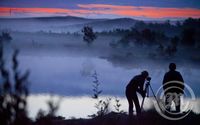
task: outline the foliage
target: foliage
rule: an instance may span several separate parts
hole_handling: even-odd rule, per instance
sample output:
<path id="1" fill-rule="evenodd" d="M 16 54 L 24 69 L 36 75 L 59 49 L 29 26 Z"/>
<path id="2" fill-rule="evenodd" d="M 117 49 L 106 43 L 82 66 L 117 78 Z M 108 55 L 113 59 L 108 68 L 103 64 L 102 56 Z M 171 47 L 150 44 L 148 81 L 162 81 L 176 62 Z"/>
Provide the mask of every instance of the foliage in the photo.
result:
<path id="1" fill-rule="evenodd" d="M 95 71 L 92 76 L 94 78 L 93 85 L 92 84 L 93 89 L 91 90 L 93 90 L 93 94 L 92 98 L 94 99 L 98 99 L 100 94 L 102 93 L 102 90 L 99 90 L 100 82 L 99 83 L 97 72 Z"/>
<path id="2" fill-rule="evenodd" d="M 97 37 L 95 33 L 93 31 L 92 27 L 86 26 L 82 29 L 83 34 L 84 32 L 83 40 L 89 44 L 90 45 Z"/>
<path id="3" fill-rule="evenodd" d="M 132 30 L 126 31 L 126 34 L 122 36 L 122 38 L 118 41 L 118 45 L 122 45 L 124 47 L 128 47 L 130 43 L 132 43 L 136 45 L 155 45 L 159 43 L 159 41 L 163 40 L 167 39 L 166 38 L 165 34 L 161 32 L 157 32 L 149 29 L 148 28 L 141 30 L 141 31 L 135 28 L 130 29 Z"/>
<path id="4" fill-rule="evenodd" d="M 115 100 L 115 104 L 114 107 L 118 114 L 119 113 L 123 113 L 125 111 L 121 110 L 120 111 L 121 103 L 120 105 L 120 101 L 116 96 Z"/>
<path id="5" fill-rule="evenodd" d="M 64 118 L 60 116 L 58 116 L 57 118 L 56 113 L 58 110 L 60 105 L 61 99 L 60 97 L 58 101 L 56 101 L 52 98 L 54 97 L 52 95 L 51 98 L 46 102 L 48 106 L 48 111 L 45 111 L 42 109 L 39 110 L 36 117 L 36 125 L 45 125 L 43 124 L 53 125 L 55 120 L 63 120 Z"/>
<path id="6" fill-rule="evenodd" d="M 171 57 L 175 56 L 177 51 L 178 51 L 178 45 L 180 40 L 176 35 L 175 37 L 173 37 L 170 39 L 170 43 L 166 46 L 162 45 L 164 44 L 159 44 L 156 50 L 156 54 L 151 54 L 151 57 L 155 57 L 156 55 L 166 57 Z"/>
<path id="7" fill-rule="evenodd" d="M 116 48 L 120 46 L 125 47 L 129 47 L 132 45 L 146 45 L 144 46 L 155 45 L 159 46 L 161 45 L 166 48 L 167 51 L 164 51 L 166 55 L 172 48 L 167 44 L 171 44 L 171 39 L 173 39 L 173 37 L 178 37 L 180 42 L 179 43 L 180 46 L 185 45 L 183 46 L 196 47 L 200 46 L 200 19 L 197 19 L 189 18 L 183 21 L 172 22 L 168 20 L 164 22 L 149 22 L 147 23 L 143 21 L 137 21 L 134 26 L 129 29 L 112 29 L 114 30 L 100 32 L 99 34 L 114 35 L 120 36 L 122 38 L 117 41 L 119 42 L 111 42 L 110 45 L 112 48 Z"/>
<path id="8" fill-rule="evenodd" d="M 150 30 L 151 29 L 145 29 L 143 30 L 142 30 L 141 34 L 144 40 L 149 41 L 155 41 L 155 32 Z"/>
<path id="9" fill-rule="evenodd" d="M 60 105 L 61 99 L 60 97 L 59 100 L 56 101 L 54 100 L 52 94 L 50 98 L 47 102 L 46 102 L 48 106 L 48 111 L 43 111 L 45 110 L 40 109 L 37 115 L 37 119 L 39 119 L 43 117 L 50 116 L 51 117 L 55 117 L 56 116 L 56 112 L 58 111 Z"/>
<path id="10" fill-rule="evenodd" d="M 92 117 L 96 117 L 100 116 L 101 117 L 109 113 L 109 107 L 111 99 L 112 98 L 106 98 L 105 100 L 101 99 L 99 99 L 99 96 L 102 92 L 102 90 L 99 90 L 100 83 L 99 82 L 97 73 L 96 70 L 92 76 L 94 78 L 93 85 L 93 94 L 92 98 L 97 100 L 97 104 L 96 102 L 94 107 L 98 110 L 97 111 L 95 114 L 89 115 L 87 116 Z"/>
<path id="11" fill-rule="evenodd" d="M 11 34 L 10 36 L 9 32 L 2 32 L 2 34 L 0 36 L 1 41 L 6 41 L 10 42 L 12 39 Z"/>
<path id="12" fill-rule="evenodd" d="M 183 45 L 192 46 L 196 45 L 195 44 L 195 32 L 196 32 L 194 28 L 187 28 L 189 29 L 184 29 L 182 32 L 182 41 L 181 41 Z"/>
<path id="13" fill-rule="evenodd" d="M 111 99 L 112 98 L 108 98 L 104 100 L 99 100 L 95 105 L 96 110 L 97 108 L 97 113 L 92 115 L 92 117 L 95 117 L 100 116 L 101 117 L 109 113 L 109 107 Z"/>
<path id="14" fill-rule="evenodd" d="M 28 80 L 29 73 L 28 71 L 23 74 L 19 71 L 18 66 L 19 64 L 17 58 L 19 52 L 18 50 L 14 51 L 14 53 L 12 56 L 12 66 L 11 71 L 7 69 L 5 64 L 6 64 L 4 60 L 4 53 L 3 49 L 4 47 L 4 43 L 2 40 L 0 43 L 0 70 L 1 76 L 0 76 L 2 80 L 0 82 L 1 82 L 0 91 L 0 123 L 4 125 L 8 125 L 13 124 L 11 125 L 16 125 L 21 124 L 19 125 L 28 124 L 31 122 L 27 116 L 26 106 L 27 104 L 26 100 L 29 93 L 28 92 L 28 83 L 27 78 Z"/>
<path id="15" fill-rule="evenodd" d="M 51 99 L 47 101 L 47 104 L 49 108 L 48 115 L 51 116 L 55 116 L 56 112 L 58 111 L 61 99 L 58 100 L 60 101 L 54 101 L 52 96 Z"/>

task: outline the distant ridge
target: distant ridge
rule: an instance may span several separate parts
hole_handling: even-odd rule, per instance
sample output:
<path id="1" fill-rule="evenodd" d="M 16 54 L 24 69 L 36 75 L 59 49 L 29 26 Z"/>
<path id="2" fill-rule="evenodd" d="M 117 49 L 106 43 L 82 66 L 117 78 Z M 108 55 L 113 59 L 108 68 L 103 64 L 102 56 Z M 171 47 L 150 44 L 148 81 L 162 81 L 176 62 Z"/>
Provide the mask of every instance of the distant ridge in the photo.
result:
<path id="1" fill-rule="evenodd" d="M 62 20 L 65 19 L 70 19 L 85 20 L 103 20 L 101 19 L 93 19 L 81 17 L 73 16 L 50 16 L 48 17 L 23 17 L 19 18 L 21 17 L 17 18 L 12 18 L 4 17 L 0 17 L 0 20 L 25 20 L 36 19 L 43 20 L 47 20 L 50 19 L 48 20 L 62 19 Z"/>
<path id="2" fill-rule="evenodd" d="M 36 17 L 16 18 L 0 18 L 0 30 L 7 29 L 24 32 L 35 32 L 42 31 L 47 32 L 51 31 L 56 32 L 81 32 L 81 30 L 85 25 L 93 27 L 94 31 L 109 31 L 111 30 L 120 28 L 121 29 L 129 29 L 135 25 L 139 20 L 137 20 L 130 18 L 124 18 L 104 19 L 93 19 L 80 17 L 72 16 L 55 16 L 51 17 Z M 162 23 L 159 21 L 154 21 L 154 23 Z M 148 23 L 152 23 L 149 21 L 145 22 Z"/>

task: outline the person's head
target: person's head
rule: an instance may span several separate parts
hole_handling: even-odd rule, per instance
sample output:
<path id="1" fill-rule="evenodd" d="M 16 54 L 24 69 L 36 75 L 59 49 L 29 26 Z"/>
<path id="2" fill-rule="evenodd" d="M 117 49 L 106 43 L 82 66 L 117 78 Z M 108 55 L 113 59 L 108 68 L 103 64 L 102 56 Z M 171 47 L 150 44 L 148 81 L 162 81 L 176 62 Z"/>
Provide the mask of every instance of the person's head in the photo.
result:
<path id="1" fill-rule="evenodd" d="M 169 68 L 171 71 L 175 71 L 176 69 L 176 64 L 175 63 L 171 63 L 169 64 Z"/>
<path id="2" fill-rule="evenodd" d="M 142 71 L 141 74 L 144 78 L 147 78 L 149 74 L 146 70 L 144 71 Z"/>

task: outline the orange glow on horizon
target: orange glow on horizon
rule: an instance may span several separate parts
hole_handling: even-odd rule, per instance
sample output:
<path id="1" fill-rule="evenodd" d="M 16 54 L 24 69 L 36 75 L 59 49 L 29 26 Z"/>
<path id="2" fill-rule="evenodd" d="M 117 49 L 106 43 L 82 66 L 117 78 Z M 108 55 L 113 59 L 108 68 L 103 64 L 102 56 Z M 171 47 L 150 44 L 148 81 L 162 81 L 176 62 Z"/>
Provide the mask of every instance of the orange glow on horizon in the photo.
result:
<path id="1" fill-rule="evenodd" d="M 116 5 L 104 4 L 78 4 L 77 6 L 81 8 L 85 8 L 90 9 L 95 8 L 98 9 L 96 8 L 101 9 L 131 9 L 134 7 L 132 6 L 120 6 Z"/>
<path id="2" fill-rule="evenodd" d="M 169 8 L 153 7 L 149 7 L 139 6 L 141 7 L 135 6 L 123 6 L 104 4 L 80 4 L 76 5 L 80 8 L 76 9 L 71 9 L 51 8 L 16 8 L 4 7 L 0 7 L 0 16 L 12 16 L 12 13 L 17 13 L 21 14 L 26 13 L 38 14 L 53 14 L 57 15 L 62 14 L 66 15 L 79 16 L 93 15 L 99 15 L 97 14 L 104 15 L 116 15 L 121 16 L 136 17 L 155 18 L 185 18 L 189 17 L 196 18 L 200 18 L 200 9 L 190 8 Z"/>
<path id="3" fill-rule="evenodd" d="M 188 8 L 168 8 L 154 7 L 136 6 L 120 6 L 116 5 L 102 4 L 78 4 L 79 7 L 96 11 L 97 10 L 101 10 L 104 15 L 107 11 L 107 14 L 112 14 L 126 16 L 138 16 L 150 18 L 166 18 L 168 17 L 183 18 L 191 17 L 196 18 L 200 18 L 200 9 Z"/>

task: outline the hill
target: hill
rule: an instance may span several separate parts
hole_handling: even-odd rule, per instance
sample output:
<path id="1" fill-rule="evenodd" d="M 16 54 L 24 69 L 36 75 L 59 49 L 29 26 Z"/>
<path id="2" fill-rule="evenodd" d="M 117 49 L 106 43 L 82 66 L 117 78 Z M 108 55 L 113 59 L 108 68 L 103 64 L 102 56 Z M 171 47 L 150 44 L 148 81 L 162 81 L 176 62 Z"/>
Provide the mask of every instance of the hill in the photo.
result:
<path id="1" fill-rule="evenodd" d="M 42 17 L 22 18 L 0 18 L 0 29 L 3 30 L 8 29 L 6 30 L 11 30 L 25 32 L 34 32 L 43 31 L 47 32 L 51 31 L 56 32 L 80 32 L 82 28 L 86 25 L 92 26 L 97 31 L 107 31 L 118 28 L 125 29 L 127 29 L 133 26 L 134 26 L 135 22 L 137 22 L 136 20 L 128 18 L 108 19 L 90 19 L 78 17 L 68 16 L 64 17 Z"/>

